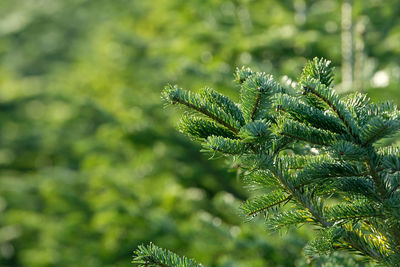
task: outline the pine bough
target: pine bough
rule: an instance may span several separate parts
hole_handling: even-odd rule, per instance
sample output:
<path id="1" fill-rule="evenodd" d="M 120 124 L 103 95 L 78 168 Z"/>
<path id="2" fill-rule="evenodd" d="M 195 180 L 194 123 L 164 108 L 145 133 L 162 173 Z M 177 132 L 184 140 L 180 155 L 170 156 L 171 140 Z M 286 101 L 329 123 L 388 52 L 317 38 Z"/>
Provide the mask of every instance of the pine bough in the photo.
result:
<path id="1" fill-rule="evenodd" d="M 242 211 L 250 217 L 265 213 L 268 227 L 273 230 L 308 223 L 316 226 L 318 236 L 305 247 L 306 255 L 312 258 L 338 250 L 354 252 L 376 262 L 390 266 L 400 266 L 400 148 L 391 146 L 380 148 L 377 142 L 394 134 L 400 129 L 400 113 L 392 102 L 374 104 L 367 96 L 358 93 L 343 97 L 338 95 L 332 88 L 333 72 L 330 61 L 315 58 L 306 65 L 297 83 L 282 86 L 270 75 L 253 71 L 247 68 L 237 69 L 235 75 L 236 81 L 240 86 L 240 102 L 236 103 L 208 87 L 197 94 L 174 86 L 167 86 L 162 95 L 168 103 L 180 105 L 188 111 L 181 120 L 180 130 L 202 143 L 204 152 L 232 157 L 245 171 L 244 182 L 264 193 L 243 203 Z M 199 266 L 193 262 L 152 246 L 137 249 L 134 262 L 144 265 L 165 266 Z"/>

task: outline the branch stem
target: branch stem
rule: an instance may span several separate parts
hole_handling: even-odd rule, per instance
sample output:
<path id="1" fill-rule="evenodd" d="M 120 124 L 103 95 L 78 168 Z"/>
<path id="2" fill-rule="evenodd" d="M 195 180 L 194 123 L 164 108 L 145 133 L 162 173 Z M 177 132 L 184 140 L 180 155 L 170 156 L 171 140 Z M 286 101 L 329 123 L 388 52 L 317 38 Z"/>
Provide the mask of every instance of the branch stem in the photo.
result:
<path id="1" fill-rule="evenodd" d="M 239 132 L 239 130 L 233 127 L 233 126 L 222 120 L 204 108 L 196 106 L 192 104 L 181 100 L 182 99 L 177 99 L 176 102 L 177 102 L 188 107 L 189 108 L 193 109 L 209 117 L 217 122 L 227 128 L 235 134 L 237 135 Z"/>

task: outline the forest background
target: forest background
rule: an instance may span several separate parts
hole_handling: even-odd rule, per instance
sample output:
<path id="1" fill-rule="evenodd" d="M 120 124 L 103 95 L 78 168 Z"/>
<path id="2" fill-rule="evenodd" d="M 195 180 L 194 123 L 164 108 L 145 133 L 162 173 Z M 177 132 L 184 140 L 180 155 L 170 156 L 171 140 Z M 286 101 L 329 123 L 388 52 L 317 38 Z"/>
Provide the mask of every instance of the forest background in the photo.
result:
<path id="1" fill-rule="evenodd" d="M 0 5 L 0 266 L 129 266 L 133 251 L 139 244 L 151 242 L 194 258 L 208 266 L 308 266 L 302 252 L 303 245 L 314 235 L 308 227 L 293 229 L 284 234 L 266 232 L 262 217 L 248 223 L 240 214 L 238 206 L 250 193 L 244 188 L 237 173 L 217 160 L 210 161 L 199 152 L 200 148 L 178 132 L 175 127 L 178 114 L 172 109 L 165 109 L 160 98 L 161 89 L 170 82 L 192 90 L 210 86 L 237 100 L 239 90 L 232 81 L 234 68 L 244 65 L 279 77 L 285 73 L 284 81 L 295 79 L 306 61 L 316 56 L 330 59 L 336 67 L 335 85 L 340 94 L 355 91 L 366 92 L 375 101 L 390 99 L 400 105 L 400 5 L 397 0 L 334 1 L 276 0 L 263 1 L 241 0 L 152 0 L 1 0 Z"/>

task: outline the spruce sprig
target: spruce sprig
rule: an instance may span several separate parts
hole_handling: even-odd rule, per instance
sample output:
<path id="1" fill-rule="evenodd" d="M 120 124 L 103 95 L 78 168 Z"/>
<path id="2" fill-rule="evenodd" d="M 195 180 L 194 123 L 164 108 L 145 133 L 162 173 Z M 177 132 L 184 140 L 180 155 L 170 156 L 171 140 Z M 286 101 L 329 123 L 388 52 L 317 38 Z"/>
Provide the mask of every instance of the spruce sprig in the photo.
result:
<path id="1" fill-rule="evenodd" d="M 333 90 L 333 69 L 328 60 L 316 58 L 305 65 L 295 90 L 286 90 L 271 75 L 255 72 L 247 68 L 237 69 L 235 76 L 240 87 L 240 103 L 236 103 L 209 88 L 197 94 L 169 85 L 163 93 L 165 99 L 173 104 L 179 104 L 195 112 L 184 116 L 180 129 L 202 143 L 205 151 L 233 158 L 246 170 L 243 179 L 249 187 L 262 188 L 261 192 L 270 192 L 250 199 L 243 203 L 242 210 L 249 217 L 265 213 L 268 227 L 273 230 L 308 223 L 318 227 L 317 238 L 306 247 L 306 255 L 312 258 L 338 250 L 358 253 L 371 260 L 390 266 L 400 266 L 400 147 L 377 148 L 377 143 L 384 138 L 390 137 L 400 130 L 400 113 L 396 106 L 389 102 L 374 104 L 366 95 L 356 94 L 341 96 Z M 144 256 L 152 252 L 142 248 Z"/>
<path id="2" fill-rule="evenodd" d="M 151 243 L 146 246 L 141 244 L 134 253 L 133 261 L 131 262 L 141 267 L 202 267 L 202 265 L 197 263 L 195 260 L 184 257 L 179 256 L 172 252 L 158 247 Z"/>

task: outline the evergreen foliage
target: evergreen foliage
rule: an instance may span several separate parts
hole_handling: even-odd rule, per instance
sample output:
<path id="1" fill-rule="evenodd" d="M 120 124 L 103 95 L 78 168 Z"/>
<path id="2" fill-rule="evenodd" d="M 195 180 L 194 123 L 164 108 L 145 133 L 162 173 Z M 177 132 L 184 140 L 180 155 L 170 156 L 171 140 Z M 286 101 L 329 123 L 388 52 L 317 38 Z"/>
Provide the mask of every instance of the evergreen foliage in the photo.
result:
<path id="1" fill-rule="evenodd" d="M 240 85 L 240 103 L 236 104 L 208 88 L 199 95 L 169 85 L 162 94 L 169 103 L 181 105 L 195 112 L 189 119 L 184 119 L 181 131 L 201 141 L 205 151 L 233 157 L 244 170 L 244 181 L 260 189 L 261 195 L 243 203 L 242 210 L 249 217 L 265 212 L 268 229 L 277 229 L 311 222 L 319 230 L 317 238 L 308 244 L 305 251 L 311 259 L 339 250 L 354 252 L 374 261 L 391 266 L 400 266 L 400 189 L 400 155 L 398 147 L 378 148 L 377 142 L 394 134 L 400 129 L 400 113 L 392 103 L 373 104 L 365 95 L 357 94 L 345 97 L 339 96 L 332 87 L 333 71 L 329 61 L 315 58 L 305 66 L 294 91 L 284 89 L 270 74 L 256 73 L 247 68 L 238 69 L 235 74 L 236 80 Z M 142 249 L 139 254 L 147 252 Z"/>
<path id="2" fill-rule="evenodd" d="M 217 161 L 209 161 L 199 153 L 199 144 L 189 140 L 173 129 L 171 121 L 176 120 L 174 109 L 162 110 L 159 89 L 168 82 L 187 88 L 200 88 L 207 85 L 228 96 L 236 93 L 231 85 L 233 66 L 249 65 L 275 75 L 282 73 L 295 78 L 305 63 L 304 58 L 316 55 L 332 59 L 340 76 L 341 51 L 340 46 L 340 1 L 281 1 L 173 0 L 169 1 L 91 0 L 2 0 L 0 6 L 0 118 L 0 266 L 27 266 L 48 267 L 80 266 L 93 267 L 126 266 L 131 258 L 131 250 L 141 244 L 150 242 L 196 259 L 207 266 L 309 266 L 299 251 L 313 234 L 309 226 L 291 230 L 280 238 L 266 231 L 262 215 L 255 218 L 252 223 L 244 223 L 237 213 L 240 202 L 257 191 L 244 192 L 233 172 L 229 172 Z M 368 17 L 365 42 L 364 91 L 374 100 L 392 99 L 400 105 L 398 70 L 400 21 L 398 0 L 355 2 L 353 18 Z M 267 183 L 271 186 L 279 186 L 274 180 L 265 178 L 266 169 L 247 174 L 246 179 L 255 179 L 246 187 L 256 189 Z M 389 76 L 389 84 L 378 85 L 374 82 L 384 74 Z M 355 183 L 360 177 L 341 179 L 339 186 Z M 324 265 L 331 257 L 320 257 Z M 363 108 L 357 106 L 357 112 L 364 112 Z M 338 266 L 357 266 L 353 263 Z M 223 137 L 235 138 L 234 134 Z"/>
<path id="3" fill-rule="evenodd" d="M 135 252 L 136 255 L 133 260 L 132 263 L 138 264 L 140 266 L 160 266 L 181 267 L 201 267 L 202 265 L 197 263 L 193 260 L 185 257 L 181 257 L 170 251 L 165 250 L 158 247 L 151 243 L 147 246 L 140 245 Z"/>

